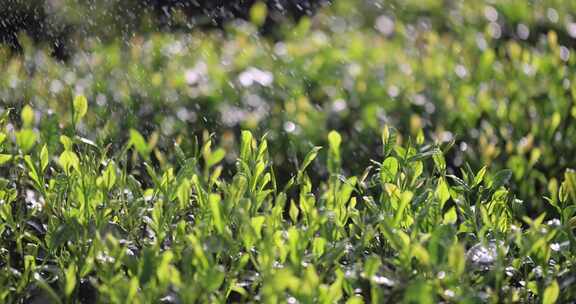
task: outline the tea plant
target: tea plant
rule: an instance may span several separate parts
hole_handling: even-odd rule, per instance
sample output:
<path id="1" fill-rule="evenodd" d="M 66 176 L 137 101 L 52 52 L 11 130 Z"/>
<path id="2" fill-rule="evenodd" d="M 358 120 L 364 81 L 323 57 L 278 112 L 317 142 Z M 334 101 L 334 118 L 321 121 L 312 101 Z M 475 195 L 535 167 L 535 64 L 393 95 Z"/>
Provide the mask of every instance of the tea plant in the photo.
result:
<path id="1" fill-rule="evenodd" d="M 566 303 L 575 302 L 576 204 L 576 111 L 574 81 L 576 27 L 572 1 L 543 0 L 525 1 L 400 1 L 333 1 L 315 16 L 278 27 L 278 41 L 259 32 L 269 16 L 261 1 L 246 15 L 247 20 L 227 23 L 222 30 L 169 33 L 146 28 L 134 34 L 107 32 L 104 38 L 89 28 L 109 29 L 96 21 L 80 30 L 86 36 L 76 42 L 69 61 L 59 61 L 24 35 L 17 37 L 25 53 L 13 56 L 0 45 L 0 303 L 191 303 L 195 302 L 498 303 Z M 82 1 L 70 6 L 82 11 Z"/>
<path id="2" fill-rule="evenodd" d="M 13 107 L 19 111 L 28 102 L 38 110 L 50 111 L 62 117 L 71 111 L 68 101 L 80 93 L 87 96 L 92 109 L 79 127 L 80 135 L 99 129 L 98 137 L 117 148 L 128 139 L 129 129 L 138 129 L 163 151 L 171 149 L 173 139 L 181 137 L 183 146 L 190 146 L 189 138 L 200 137 L 204 129 L 232 142 L 239 141 L 240 129 L 270 134 L 270 151 L 283 178 L 294 166 L 292 159 L 303 156 L 312 144 L 325 144 L 329 130 L 338 130 L 344 139 L 341 149 L 344 157 L 362 160 L 347 163 L 344 169 L 359 172 L 370 159 L 381 158 L 377 136 L 383 124 L 394 126 L 402 137 L 417 137 L 419 133 L 435 141 L 456 141 L 447 158 L 447 171 L 457 174 L 467 163 L 477 169 L 489 164 L 495 170 L 512 169 L 513 191 L 526 203 L 531 215 L 552 211 L 541 197 L 560 182 L 566 168 L 574 168 L 576 107 L 574 103 L 574 45 L 573 2 L 540 0 L 525 5 L 525 1 L 464 1 L 444 6 L 444 1 L 356 1 L 335 1 L 312 19 L 304 17 L 297 25 L 288 26 L 281 41 L 272 41 L 260 35 L 255 23 L 237 21 L 222 32 L 160 33 L 134 36 L 131 40 L 99 42 L 99 36 L 91 36 L 78 42 L 77 50 L 66 64 L 50 57 L 48 53 L 28 44 L 22 57 L 11 57 L 0 51 L 0 104 L 2 108 Z M 312 172 L 311 177 L 317 183 L 326 177 L 326 169 Z M 45 120 L 43 128 L 49 128 L 56 122 Z"/>
<path id="3" fill-rule="evenodd" d="M 169 151 L 155 151 L 152 140 L 131 129 L 128 141 L 118 149 L 111 149 L 109 143 L 92 141 L 77 134 L 88 109 L 85 97 L 75 97 L 69 122 L 50 129 L 33 129 L 49 116 L 38 119 L 33 108 L 25 106 L 16 122 L 8 110 L 2 114 L 0 138 L 0 169 L 4 177 L 0 181 L 0 301 L 5 302 L 134 302 L 138 303 L 245 302 L 394 302 L 419 303 L 534 302 L 553 303 L 573 300 L 576 205 L 576 172 L 569 170 L 547 199 L 559 215 L 557 219 L 545 214 L 532 218 L 524 216 L 523 205 L 507 187 L 512 176 L 511 170 L 492 171 L 487 166 L 475 171 L 468 167 L 457 174 L 449 174 L 444 156 L 450 145 L 428 143 L 421 137 L 401 143 L 395 130 L 386 126 L 381 133 L 382 159 L 372 161 L 360 176 L 348 176 L 342 168 L 351 160 L 341 156 L 342 136 L 334 130 L 327 134 L 327 147 L 313 147 L 297 165 L 286 183 L 279 183 L 269 151 L 267 135 L 257 139 L 250 131 L 242 131 L 238 148 L 227 154 L 209 134 L 185 150 L 177 140 Z M 310 170 L 320 155 L 326 160 L 327 178 L 317 183 L 310 178 Z M 234 169 L 225 174 L 223 164 L 230 153 L 236 153 Z"/>

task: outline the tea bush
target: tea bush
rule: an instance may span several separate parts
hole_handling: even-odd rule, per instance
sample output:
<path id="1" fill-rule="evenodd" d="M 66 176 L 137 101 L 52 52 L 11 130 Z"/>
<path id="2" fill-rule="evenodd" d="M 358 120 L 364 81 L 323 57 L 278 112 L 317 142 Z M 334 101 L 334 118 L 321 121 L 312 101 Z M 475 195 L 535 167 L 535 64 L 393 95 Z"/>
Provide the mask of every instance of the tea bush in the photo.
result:
<path id="1" fill-rule="evenodd" d="M 207 136 L 191 149 L 182 149 L 177 141 L 162 166 L 151 166 L 151 141 L 132 128 L 128 140 L 118 151 L 80 136 L 77 132 L 88 110 L 86 98 L 79 96 L 73 100 L 70 124 L 37 133 L 32 130 L 39 119 L 28 105 L 21 112 L 20 127 L 11 134 L 0 133 L 0 164 L 7 177 L 1 179 L 0 201 L 1 281 L 3 302 L 185 302 L 263 301 L 268 302 L 419 302 L 552 302 L 574 299 L 573 280 L 576 173 L 570 170 L 550 201 L 561 217 L 547 221 L 544 214 L 534 219 L 521 216 L 521 203 L 507 187 L 513 171 L 467 170 L 459 177 L 447 173 L 443 145 L 427 144 L 420 139 L 400 145 L 393 129 L 385 127 L 381 135 L 383 159 L 373 161 L 360 176 L 345 176 L 340 146 L 346 143 L 337 131 L 327 133 L 328 147 L 313 147 L 293 170 L 294 174 L 286 184 L 278 183 L 266 136 L 256 140 L 250 131 L 242 131 L 233 174 L 228 178 L 221 178 L 226 151 Z M 325 156 L 328 179 L 312 183 L 308 171 L 321 153 Z M 5 110 L 1 122 L 3 127 L 10 121 Z M 58 138 L 57 144 L 46 142 L 52 137 Z"/>
<path id="2" fill-rule="evenodd" d="M 576 25 L 570 13 L 573 3 L 566 1 L 473 1 L 356 1 L 335 1 L 312 18 L 302 18 L 297 25 L 282 27 L 284 39 L 276 41 L 261 36 L 257 26 L 266 13 L 251 12 L 252 22 L 234 20 L 222 31 L 194 31 L 190 33 L 150 33 L 116 41 L 104 41 L 95 36 L 80 41 L 68 62 L 59 61 L 21 36 L 25 54 L 10 57 L 8 49 L 0 49 L 0 271 L 0 302 L 289 302 L 380 302 L 433 303 L 524 302 L 561 303 L 574 301 L 576 201 L 576 123 L 574 78 Z"/>
<path id="3" fill-rule="evenodd" d="M 560 6 L 546 10 L 545 0 L 533 9 L 533 15 L 518 21 L 507 15 L 512 10 L 505 6 L 467 5 L 455 11 L 454 16 L 466 17 L 468 23 L 437 25 L 428 18 L 416 18 L 418 10 L 408 7 L 395 18 L 382 14 L 374 29 L 357 24 L 360 12 L 354 14 L 352 4 L 338 3 L 312 20 L 304 18 L 280 43 L 262 39 L 252 24 L 239 22 L 225 32 L 198 32 L 192 35 L 153 34 L 145 38 L 136 35 L 125 48 L 124 43 L 99 44 L 97 40 L 87 40 L 84 47 L 65 65 L 30 47 L 23 58 L 0 57 L 3 73 L 0 77 L 0 100 L 4 106 L 19 109 L 26 103 L 61 115 L 69 107 L 66 101 L 79 93 L 86 95 L 93 109 L 83 124 L 83 131 L 104 130 L 92 135 L 116 143 L 126 139 L 126 129 L 135 128 L 147 135 L 158 133 L 158 147 L 165 150 L 176 136 L 188 139 L 207 129 L 225 141 L 237 140 L 240 129 L 268 131 L 272 140 L 270 148 L 282 173 L 288 174 L 291 160 L 302 155 L 313 145 L 325 141 L 328 130 L 337 128 L 345 138 L 344 156 L 365 161 L 380 156 L 376 138 L 383 122 L 395 126 L 404 137 L 422 135 L 433 141 L 457 141 L 448 158 L 448 169 L 455 174 L 466 163 L 477 169 L 485 165 L 513 169 L 514 190 L 534 214 L 545 210 L 541 195 L 560 180 L 565 169 L 576 167 L 574 160 L 576 131 L 573 80 L 574 57 L 569 44 L 562 44 L 562 26 L 574 30 Z M 528 39 L 501 37 L 506 29 L 519 27 Z M 538 24 L 553 24 L 559 31 L 537 32 Z M 352 162 L 344 168 L 356 172 L 363 170 Z M 318 174 L 325 176 L 326 170 L 319 169 Z"/>

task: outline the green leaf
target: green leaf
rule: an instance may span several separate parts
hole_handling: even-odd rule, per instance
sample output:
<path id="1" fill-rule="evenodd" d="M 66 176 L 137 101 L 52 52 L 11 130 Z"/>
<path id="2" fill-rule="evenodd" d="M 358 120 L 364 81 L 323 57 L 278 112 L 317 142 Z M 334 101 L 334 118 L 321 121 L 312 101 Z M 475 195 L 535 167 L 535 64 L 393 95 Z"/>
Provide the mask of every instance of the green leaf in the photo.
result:
<path id="1" fill-rule="evenodd" d="M 266 219 L 266 217 L 264 216 L 257 216 L 252 218 L 251 219 L 251 226 L 254 230 L 259 239 L 261 236 L 262 227 Z"/>
<path id="2" fill-rule="evenodd" d="M 226 154 L 225 150 L 221 148 L 218 148 L 218 149 L 212 152 L 211 152 L 206 160 L 206 166 L 209 168 L 213 166 L 223 160 Z"/>
<path id="3" fill-rule="evenodd" d="M 28 105 L 27 105 L 23 107 L 21 114 L 22 123 L 24 128 L 31 128 L 33 125 L 35 117 L 34 110 Z"/>
<path id="4" fill-rule="evenodd" d="M 72 151 L 65 150 L 60 156 L 58 161 L 60 165 L 69 176 L 71 174 L 71 170 L 74 169 L 78 172 L 80 171 L 79 164 L 80 162 L 78 156 Z"/>
<path id="5" fill-rule="evenodd" d="M 383 153 L 385 157 L 389 156 L 389 155 L 393 149 L 396 139 L 396 134 L 394 130 L 392 129 L 387 125 L 385 125 L 382 131 L 381 137 L 383 144 Z"/>
<path id="6" fill-rule="evenodd" d="M 66 271 L 65 275 L 66 279 L 65 289 L 65 293 L 68 298 L 70 298 L 70 297 L 74 291 L 76 284 L 76 275 L 77 271 L 76 266 L 75 264 L 70 264 Z"/>
<path id="7" fill-rule="evenodd" d="M 215 227 L 218 232 L 221 233 L 224 231 L 224 225 L 222 219 L 220 208 L 220 204 L 221 200 L 220 196 L 217 194 L 210 194 L 209 197 L 209 205 Z"/>
<path id="8" fill-rule="evenodd" d="M 217 290 L 222 284 L 224 281 L 225 277 L 225 273 L 220 269 L 216 267 L 215 267 L 208 271 L 208 272 L 204 277 L 204 283 L 206 290 L 206 292 L 213 292 Z"/>
<path id="9" fill-rule="evenodd" d="M 555 304 L 559 296 L 560 290 L 558 282 L 555 279 L 545 290 L 543 295 L 542 302 L 544 304 Z"/>
<path id="10" fill-rule="evenodd" d="M 446 168 L 446 164 L 444 156 L 442 152 L 439 150 L 432 154 L 433 160 L 438 171 L 442 173 L 445 172 Z"/>
<path id="11" fill-rule="evenodd" d="M 43 172 L 45 171 L 48 165 L 49 161 L 49 155 L 48 151 L 47 146 L 45 143 L 41 150 L 40 154 L 40 158 L 41 170 Z"/>
<path id="12" fill-rule="evenodd" d="M 319 258 L 324 254 L 327 243 L 327 241 L 325 238 L 319 237 L 315 237 L 312 243 L 312 252 L 315 258 Z"/>
<path id="13" fill-rule="evenodd" d="M 463 274 L 465 270 L 466 259 L 465 254 L 465 250 L 463 246 L 458 243 L 455 243 L 450 247 L 448 255 L 448 264 L 450 268 L 454 273 L 457 277 Z"/>
<path id="14" fill-rule="evenodd" d="M 456 209 L 455 207 L 451 207 L 444 215 L 443 223 L 448 224 L 452 224 L 456 223 L 457 219 L 457 214 Z"/>
<path id="15" fill-rule="evenodd" d="M 64 147 L 65 150 L 72 150 L 73 148 L 73 141 L 68 137 L 64 135 L 61 135 L 59 139 L 61 143 Z"/>
<path id="16" fill-rule="evenodd" d="M 430 256 L 427 250 L 421 245 L 417 243 L 412 246 L 411 250 L 412 252 L 412 256 L 416 258 L 419 262 L 425 265 L 429 265 L 430 261 Z"/>
<path id="17" fill-rule="evenodd" d="M 144 157 L 148 157 L 149 152 L 149 148 L 147 143 L 143 136 L 136 130 L 134 129 L 130 129 L 130 142 L 134 147 L 139 154 Z"/>
<path id="18" fill-rule="evenodd" d="M 441 209 L 449 198 L 450 198 L 450 194 L 448 185 L 446 181 L 443 177 L 442 177 L 438 179 L 438 183 L 436 189 L 435 195 L 438 200 L 440 204 Z"/>
<path id="19" fill-rule="evenodd" d="M 317 157 L 318 153 L 322 147 L 317 146 L 313 148 L 312 149 L 312 150 L 308 152 L 298 170 L 297 174 L 297 178 L 298 183 L 302 183 L 302 177 L 307 167 L 311 164 L 313 160 Z"/>
<path id="20" fill-rule="evenodd" d="M 390 156 L 383 161 L 380 172 L 381 182 L 383 184 L 391 182 L 393 182 L 396 177 L 399 168 L 399 164 L 398 160 L 394 157 Z"/>
<path id="21" fill-rule="evenodd" d="M 576 203 L 576 171 L 572 169 L 567 169 L 565 172 L 564 177 L 564 181 L 562 185 L 562 187 L 566 190 L 568 195 L 570 196 L 574 203 Z"/>
<path id="22" fill-rule="evenodd" d="M 259 26 L 263 25 L 266 19 L 267 13 L 267 8 L 266 3 L 259 1 L 258 1 L 251 7 L 250 12 L 250 21 L 254 24 L 258 26 Z"/>
<path id="23" fill-rule="evenodd" d="M 513 171 L 509 169 L 505 169 L 500 171 L 494 176 L 494 177 L 491 185 L 492 189 L 496 190 L 505 185 L 508 183 L 512 175 Z"/>
<path id="24" fill-rule="evenodd" d="M 74 118 L 74 124 L 76 124 L 86 115 L 88 108 L 88 103 L 86 97 L 82 95 L 79 95 L 74 98 L 73 102 Z"/>
<path id="25" fill-rule="evenodd" d="M 394 221 L 392 225 L 397 226 L 404 217 L 405 211 L 407 207 L 411 201 L 413 197 L 413 193 L 410 191 L 406 191 L 401 194 L 400 200 L 400 204 L 396 213 L 394 217 Z"/>
<path id="26" fill-rule="evenodd" d="M 340 145 L 342 140 L 340 134 L 336 131 L 330 131 L 328 135 L 329 146 L 331 150 L 335 150 L 335 151 L 339 150 Z"/>
<path id="27" fill-rule="evenodd" d="M 37 184 L 35 185 L 41 186 L 40 177 L 38 173 L 30 155 L 25 155 L 24 158 L 24 160 L 29 171 L 28 174 L 31 179 Z"/>
<path id="28" fill-rule="evenodd" d="M 291 219 L 293 223 L 297 223 L 299 213 L 299 209 L 298 208 L 293 200 L 291 200 L 289 212 L 290 219 Z"/>
<path id="29" fill-rule="evenodd" d="M 474 181 L 473 186 L 477 186 L 478 185 L 483 181 L 485 174 L 487 170 L 487 167 L 485 166 L 483 166 L 481 170 L 478 172 L 474 178 Z"/>
<path id="30" fill-rule="evenodd" d="M 113 161 L 110 161 L 106 167 L 102 175 L 103 184 L 104 186 L 107 190 L 111 190 L 114 185 L 116 181 L 116 167 Z"/>
<path id="31" fill-rule="evenodd" d="M 32 149 L 36 143 L 37 137 L 36 133 L 33 130 L 29 129 L 23 129 L 17 132 L 16 133 L 16 140 L 17 144 L 24 154 L 25 153 L 26 153 Z"/>
<path id="32" fill-rule="evenodd" d="M 420 280 L 415 280 L 409 284 L 404 294 L 404 303 L 412 303 L 427 304 L 431 304 L 436 302 L 435 294 L 434 293 L 434 289 L 432 285 L 426 281 Z"/>
<path id="33" fill-rule="evenodd" d="M 342 141 L 341 137 L 339 133 L 335 131 L 331 131 L 328 135 L 329 146 L 328 159 L 328 171 L 332 174 L 337 173 L 340 168 L 340 150 L 339 152 L 341 141 Z"/>
<path id="34" fill-rule="evenodd" d="M 241 144 L 240 155 L 240 159 L 246 161 L 248 160 L 252 150 L 252 145 L 253 137 L 251 132 L 246 130 L 243 130 L 241 136 Z"/>
<path id="35" fill-rule="evenodd" d="M 304 171 L 317 156 L 318 152 L 323 148 L 319 146 L 316 146 L 312 148 L 312 150 L 308 152 L 303 161 L 300 167 L 300 171 Z"/>
<path id="36" fill-rule="evenodd" d="M 12 159 L 12 155 L 8 154 L 0 154 L 0 166 L 6 163 Z"/>
<path id="37" fill-rule="evenodd" d="M 9 118 L 10 114 L 13 109 L 14 108 L 6 108 L 8 109 L 4 109 L 2 113 L 0 115 L 0 127 L 3 127 L 4 124 L 9 121 Z"/>

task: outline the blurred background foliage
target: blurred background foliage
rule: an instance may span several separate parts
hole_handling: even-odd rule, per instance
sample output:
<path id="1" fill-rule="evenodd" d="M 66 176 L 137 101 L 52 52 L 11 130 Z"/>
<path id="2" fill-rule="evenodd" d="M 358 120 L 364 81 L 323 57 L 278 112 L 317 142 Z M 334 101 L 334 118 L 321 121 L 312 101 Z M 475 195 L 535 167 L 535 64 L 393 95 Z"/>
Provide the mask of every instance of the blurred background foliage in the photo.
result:
<path id="1" fill-rule="evenodd" d="M 454 142 L 447 156 L 449 170 L 457 174 L 467 163 L 476 170 L 487 164 L 493 169 L 512 168 L 514 181 L 513 188 L 532 214 L 546 209 L 542 196 L 555 187 L 566 168 L 576 167 L 576 115 L 574 78 L 576 29 L 576 2 L 555 0 L 463 1 L 434 0 L 416 1 L 335 0 L 330 3 L 319 1 L 245 1 L 224 2 L 214 1 L 58 0 L 36 1 L 7 0 L 0 3 L 0 69 L 0 107 L 17 109 L 11 113 L 17 117 L 23 106 L 30 103 L 44 118 L 35 130 L 46 138 L 60 125 L 71 124 L 68 110 L 73 96 L 84 93 L 90 104 L 90 111 L 80 127 L 85 136 L 100 143 L 119 147 L 128 138 L 127 129 L 136 128 L 153 143 L 158 167 L 173 156 L 164 154 L 177 140 L 184 148 L 198 134 L 213 132 L 222 146 L 232 150 L 242 129 L 249 129 L 261 134 L 267 131 L 273 160 L 284 180 L 311 147 L 324 144 L 328 130 L 337 129 L 343 137 L 343 166 L 345 171 L 359 174 L 371 159 L 381 157 L 380 134 L 385 123 L 400 130 L 399 141 L 416 141 L 424 137 L 440 143 Z M 327 176 L 326 168 L 317 165 L 311 178 Z M 228 163 L 233 165 L 233 150 Z"/>

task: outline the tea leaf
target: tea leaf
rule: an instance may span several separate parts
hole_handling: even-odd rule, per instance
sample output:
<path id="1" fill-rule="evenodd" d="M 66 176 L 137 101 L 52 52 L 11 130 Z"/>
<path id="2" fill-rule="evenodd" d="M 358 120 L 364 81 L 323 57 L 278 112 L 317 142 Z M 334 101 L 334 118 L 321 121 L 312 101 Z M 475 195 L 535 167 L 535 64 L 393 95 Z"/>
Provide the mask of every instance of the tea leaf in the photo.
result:
<path id="1" fill-rule="evenodd" d="M 33 130 L 29 129 L 23 129 L 17 132 L 16 133 L 16 140 L 19 147 L 22 151 L 23 153 L 27 153 L 28 152 L 33 148 L 36 143 L 37 139 L 37 135 L 36 134 Z"/>
<path id="2" fill-rule="evenodd" d="M 250 10 L 250 19 L 252 23 L 258 26 L 259 26 L 263 25 L 265 20 L 266 20 L 267 11 L 267 7 L 265 3 L 260 1 L 259 1 L 252 5 L 252 6 Z"/>
<path id="3" fill-rule="evenodd" d="M 49 162 L 49 155 L 46 143 L 42 148 L 40 153 L 40 157 L 41 171 L 44 172 L 48 166 Z"/>
<path id="4" fill-rule="evenodd" d="M 12 159 L 12 155 L 8 154 L 0 154 L 0 166 L 8 162 Z"/>
<path id="5" fill-rule="evenodd" d="M 544 304 L 555 304 L 559 296 L 560 290 L 559 286 L 556 280 L 554 280 L 545 290 L 543 295 L 542 302 Z"/>
<path id="6" fill-rule="evenodd" d="M 73 102 L 74 114 L 74 124 L 76 124 L 86 115 L 88 108 L 88 102 L 85 96 L 81 95 L 79 95 L 74 98 Z"/>
<path id="7" fill-rule="evenodd" d="M 130 129 L 130 142 L 138 152 L 138 153 L 144 157 L 147 157 L 150 151 L 149 147 L 144 138 L 138 131 L 134 129 Z"/>
<path id="8" fill-rule="evenodd" d="M 77 155 L 72 151 L 65 150 L 60 156 L 58 162 L 62 168 L 63 168 L 67 175 L 71 175 L 73 169 L 78 172 L 80 172 L 80 161 Z"/>
<path id="9" fill-rule="evenodd" d="M 75 289 L 76 285 L 76 278 L 77 268 L 75 264 L 71 264 L 66 270 L 65 276 L 66 278 L 65 293 L 66 297 L 70 298 Z"/>
<path id="10" fill-rule="evenodd" d="M 35 117 L 34 110 L 28 105 L 27 105 L 23 107 L 21 114 L 22 123 L 24 128 L 31 128 L 33 125 Z"/>
<path id="11" fill-rule="evenodd" d="M 394 181 L 395 178 L 398 172 L 399 167 L 399 163 L 395 157 L 387 157 L 382 164 L 380 171 L 381 183 L 383 184 Z"/>

